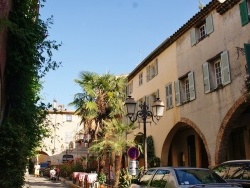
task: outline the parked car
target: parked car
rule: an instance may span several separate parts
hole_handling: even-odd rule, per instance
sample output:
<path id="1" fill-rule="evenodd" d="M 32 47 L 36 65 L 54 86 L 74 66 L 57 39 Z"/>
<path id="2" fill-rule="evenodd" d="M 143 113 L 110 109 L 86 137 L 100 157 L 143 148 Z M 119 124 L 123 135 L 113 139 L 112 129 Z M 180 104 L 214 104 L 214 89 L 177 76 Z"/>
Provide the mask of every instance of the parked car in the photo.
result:
<path id="1" fill-rule="evenodd" d="M 39 169 L 40 176 L 48 176 L 49 178 L 50 165 L 51 164 L 47 162 L 43 162 L 39 164 L 40 166 L 40 171 Z"/>
<path id="2" fill-rule="evenodd" d="M 224 179 L 228 182 L 232 182 L 241 184 L 244 188 L 250 188 L 250 160 L 231 160 L 233 161 L 228 161 L 224 162 L 213 169 L 214 173 L 215 172 Z"/>
<path id="3" fill-rule="evenodd" d="M 227 187 L 242 187 L 242 186 L 238 184 L 228 183 L 224 180 L 218 175 L 210 169 L 202 168 L 180 167 L 155 167 L 157 168 L 152 168 L 148 169 L 146 173 L 135 183 L 130 186 L 130 188 L 141 188 L 145 187 L 150 188 L 177 188 L 200 187 L 214 187 L 212 188 L 218 187 L 222 188 Z"/>

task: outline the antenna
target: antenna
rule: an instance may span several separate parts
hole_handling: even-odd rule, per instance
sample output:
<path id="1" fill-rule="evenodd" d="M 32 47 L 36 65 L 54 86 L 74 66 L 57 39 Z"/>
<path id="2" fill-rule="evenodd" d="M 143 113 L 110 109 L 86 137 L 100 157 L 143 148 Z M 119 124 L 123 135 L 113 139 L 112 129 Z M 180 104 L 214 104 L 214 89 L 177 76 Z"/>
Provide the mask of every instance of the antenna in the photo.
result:
<path id="1" fill-rule="evenodd" d="M 201 0 L 198 0 L 199 4 L 199 8 L 200 10 L 204 8 L 204 5 Z"/>

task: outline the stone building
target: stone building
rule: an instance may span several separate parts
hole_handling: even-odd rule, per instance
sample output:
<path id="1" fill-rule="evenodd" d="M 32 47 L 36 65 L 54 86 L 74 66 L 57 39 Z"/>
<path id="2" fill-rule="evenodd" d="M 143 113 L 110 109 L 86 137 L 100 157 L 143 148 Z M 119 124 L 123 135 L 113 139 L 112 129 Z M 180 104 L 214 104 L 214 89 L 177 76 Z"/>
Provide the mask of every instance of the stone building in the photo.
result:
<path id="1" fill-rule="evenodd" d="M 173 34 L 164 41 L 137 66 L 128 76 L 127 96 L 131 96 L 139 103 L 146 101 L 150 108 L 154 100 L 158 97 L 165 103 L 165 109 L 163 117 L 156 123 L 147 123 L 147 136 L 152 135 L 155 147 L 155 155 L 161 159 L 161 165 L 207 167 L 216 165 L 224 161 L 234 159 L 250 159 L 250 104 L 245 94 L 245 81 L 246 77 L 249 73 L 250 61 L 250 0 L 227 0 L 222 4 L 216 0 L 212 0 Z M 143 127 L 141 126 L 128 136 L 132 140 L 136 134 L 143 133 Z"/>

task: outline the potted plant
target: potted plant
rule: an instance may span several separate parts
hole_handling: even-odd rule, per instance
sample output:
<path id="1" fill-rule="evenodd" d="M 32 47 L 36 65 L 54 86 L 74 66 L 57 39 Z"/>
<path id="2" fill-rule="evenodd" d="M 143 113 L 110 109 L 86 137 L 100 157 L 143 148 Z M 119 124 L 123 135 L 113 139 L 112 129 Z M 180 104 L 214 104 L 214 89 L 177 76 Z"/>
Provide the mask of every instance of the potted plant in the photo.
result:
<path id="1" fill-rule="evenodd" d="M 106 176 L 103 172 L 99 172 L 101 173 L 98 173 L 97 180 L 100 184 L 100 187 L 104 187 L 104 183 L 106 182 Z"/>

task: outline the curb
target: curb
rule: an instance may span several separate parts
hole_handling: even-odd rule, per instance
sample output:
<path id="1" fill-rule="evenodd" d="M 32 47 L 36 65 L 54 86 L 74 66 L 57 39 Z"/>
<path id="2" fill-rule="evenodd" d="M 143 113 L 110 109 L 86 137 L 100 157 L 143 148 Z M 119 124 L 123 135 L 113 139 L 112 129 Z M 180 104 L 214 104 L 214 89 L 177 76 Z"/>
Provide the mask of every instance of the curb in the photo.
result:
<path id="1" fill-rule="evenodd" d="M 66 180 L 62 178 L 60 178 L 60 181 L 66 184 L 71 188 L 79 188 L 81 187 L 77 185 L 72 183 L 72 182 Z"/>

